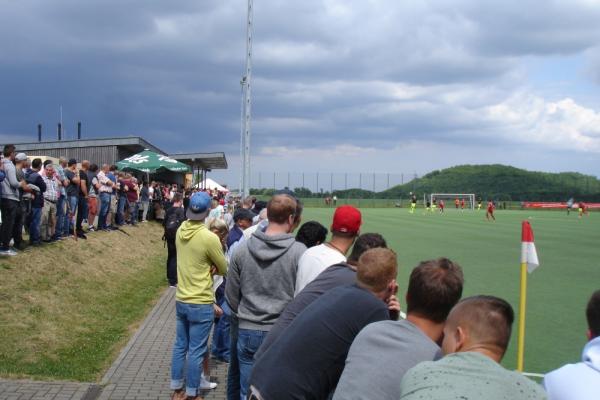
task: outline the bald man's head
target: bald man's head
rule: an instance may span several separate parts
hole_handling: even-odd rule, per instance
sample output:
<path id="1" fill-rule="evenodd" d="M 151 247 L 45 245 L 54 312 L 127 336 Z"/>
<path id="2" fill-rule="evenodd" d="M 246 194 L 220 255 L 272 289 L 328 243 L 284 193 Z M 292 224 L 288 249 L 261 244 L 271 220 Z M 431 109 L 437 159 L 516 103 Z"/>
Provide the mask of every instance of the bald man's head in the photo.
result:
<path id="1" fill-rule="evenodd" d="M 497 361 L 501 360 L 509 344 L 514 317 L 514 313 L 510 304 L 504 300 L 493 296 L 480 295 L 467 298 L 461 301 L 453 308 L 448 317 L 444 331 L 444 339 L 442 347 L 445 354 L 464 351 L 479 351 L 491 357 Z"/>

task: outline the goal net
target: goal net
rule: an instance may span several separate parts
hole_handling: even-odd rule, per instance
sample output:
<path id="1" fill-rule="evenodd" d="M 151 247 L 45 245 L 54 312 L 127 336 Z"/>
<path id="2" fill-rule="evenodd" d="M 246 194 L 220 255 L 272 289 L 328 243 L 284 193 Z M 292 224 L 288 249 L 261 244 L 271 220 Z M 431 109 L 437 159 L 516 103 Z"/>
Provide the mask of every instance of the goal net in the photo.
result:
<path id="1" fill-rule="evenodd" d="M 449 210 L 456 209 L 474 210 L 476 205 L 475 194 L 457 193 L 432 193 L 427 200 L 432 204 L 436 203 L 439 207 L 440 201 L 443 201 L 445 205 L 445 209 Z M 463 205 L 463 200 L 464 202 L 464 208 Z"/>

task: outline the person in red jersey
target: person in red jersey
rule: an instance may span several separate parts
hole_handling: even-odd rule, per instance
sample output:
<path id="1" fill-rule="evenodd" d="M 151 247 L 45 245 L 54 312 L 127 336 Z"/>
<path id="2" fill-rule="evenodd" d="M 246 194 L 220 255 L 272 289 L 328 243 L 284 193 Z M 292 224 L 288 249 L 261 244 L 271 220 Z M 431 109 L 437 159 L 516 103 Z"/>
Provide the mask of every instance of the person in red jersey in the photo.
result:
<path id="1" fill-rule="evenodd" d="M 586 205 L 582 202 L 579 202 L 578 206 L 580 207 L 578 209 L 579 213 L 579 217 L 580 219 L 583 215 L 587 215 L 588 212 L 587 211 Z"/>
<path id="2" fill-rule="evenodd" d="M 462 210 L 464 210 L 465 206 L 465 199 L 463 198 L 461 198 L 461 203 L 460 201 L 461 209 Z"/>
<path id="3" fill-rule="evenodd" d="M 458 209 L 459 207 L 459 199 L 457 198 L 455 198 L 455 208 Z"/>
<path id="4" fill-rule="evenodd" d="M 493 201 L 489 200 L 487 206 L 486 216 L 487 220 L 490 220 L 490 216 L 494 221 L 496 220 L 494 214 L 495 205 L 494 205 Z"/>
<path id="5" fill-rule="evenodd" d="M 439 204 L 440 213 L 444 213 L 444 210 L 445 204 L 443 200 L 441 200 L 440 199 Z"/>

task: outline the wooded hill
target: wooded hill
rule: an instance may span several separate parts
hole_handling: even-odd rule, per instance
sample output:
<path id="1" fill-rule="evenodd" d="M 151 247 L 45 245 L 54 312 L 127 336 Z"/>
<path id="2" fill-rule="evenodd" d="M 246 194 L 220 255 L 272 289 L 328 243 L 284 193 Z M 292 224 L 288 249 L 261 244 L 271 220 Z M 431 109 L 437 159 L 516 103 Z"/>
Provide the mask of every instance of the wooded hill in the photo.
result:
<path id="1" fill-rule="evenodd" d="M 395 186 L 383 192 L 375 193 L 369 191 L 353 189 L 346 191 L 333 191 L 340 198 L 352 197 L 359 195 L 363 198 L 371 197 L 396 199 L 409 197 L 409 193 L 413 192 L 421 199 L 423 194 L 438 193 L 473 193 L 485 200 L 489 198 L 502 201 L 566 201 L 572 197 L 576 200 L 589 201 L 600 201 L 600 181 L 596 177 L 573 172 L 551 173 L 529 171 L 509 166 L 496 164 L 492 165 L 464 165 L 433 171 L 421 177 L 402 185 Z"/>

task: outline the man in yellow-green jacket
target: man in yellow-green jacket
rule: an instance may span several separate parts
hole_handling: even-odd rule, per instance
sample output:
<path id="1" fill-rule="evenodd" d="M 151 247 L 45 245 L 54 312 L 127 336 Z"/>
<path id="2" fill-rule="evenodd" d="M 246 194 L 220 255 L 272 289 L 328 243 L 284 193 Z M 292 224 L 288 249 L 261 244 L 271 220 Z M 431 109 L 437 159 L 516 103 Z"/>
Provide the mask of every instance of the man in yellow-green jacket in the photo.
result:
<path id="1" fill-rule="evenodd" d="M 227 265 L 219 238 L 207 228 L 203 222 L 210 210 L 211 198 L 205 192 L 199 192 L 192 195 L 186 214 L 187 220 L 180 225 L 176 237 L 178 283 L 176 293 L 176 313 L 177 319 L 176 338 L 173 350 L 171 373 L 171 387 L 174 391 L 172 399 L 197 399 L 200 382 L 201 363 L 206 353 L 208 339 L 214 316 L 213 303 L 214 303 L 213 282 L 211 268 L 216 267 L 218 275 L 227 274 Z M 187 371 L 184 388 L 183 372 L 187 355 Z"/>

